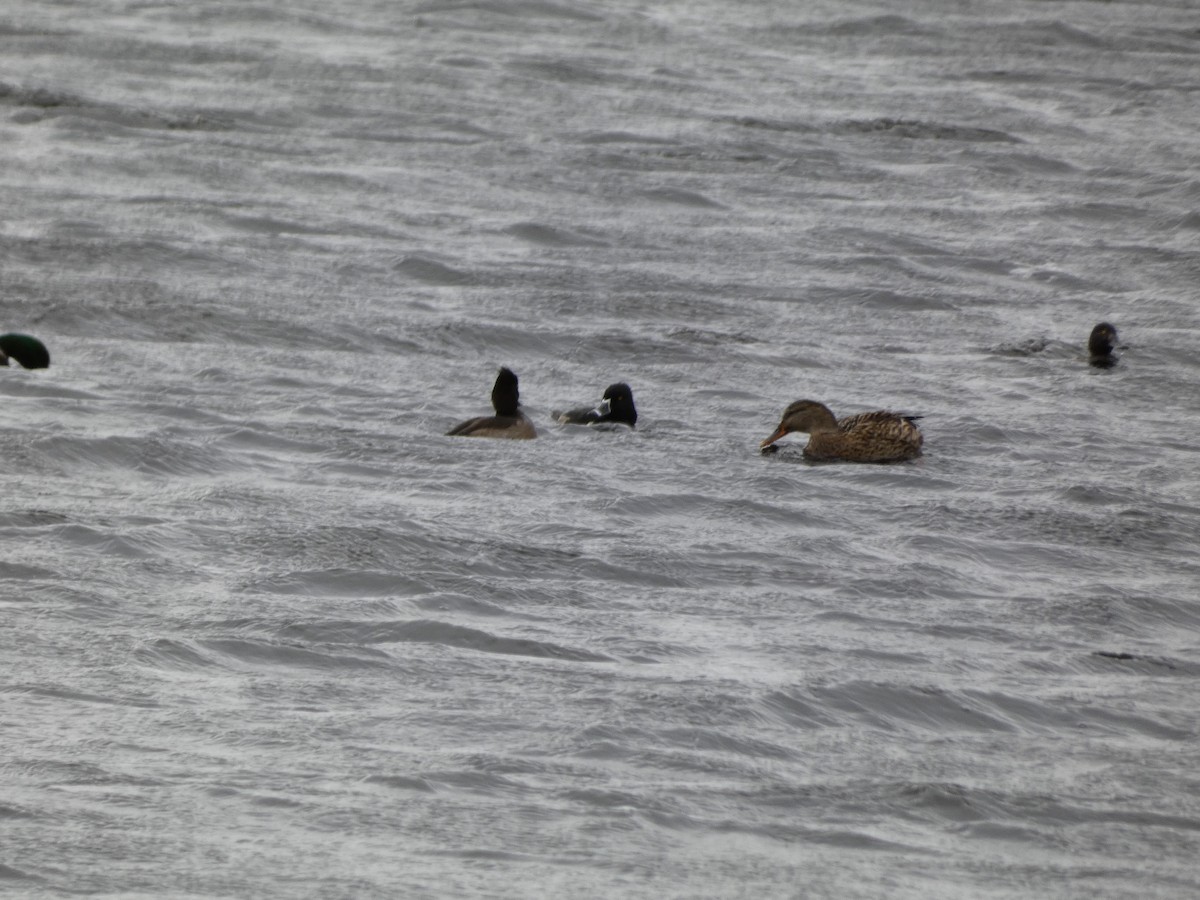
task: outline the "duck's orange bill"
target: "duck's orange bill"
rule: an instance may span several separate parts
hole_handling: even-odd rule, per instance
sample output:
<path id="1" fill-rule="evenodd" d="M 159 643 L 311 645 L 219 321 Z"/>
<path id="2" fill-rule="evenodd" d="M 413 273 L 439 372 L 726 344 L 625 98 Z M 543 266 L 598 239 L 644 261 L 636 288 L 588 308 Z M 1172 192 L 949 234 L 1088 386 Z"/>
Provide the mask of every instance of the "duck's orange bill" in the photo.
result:
<path id="1" fill-rule="evenodd" d="M 760 443 L 760 449 L 769 446 L 790 432 L 781 425 L 772 435 Z"/>

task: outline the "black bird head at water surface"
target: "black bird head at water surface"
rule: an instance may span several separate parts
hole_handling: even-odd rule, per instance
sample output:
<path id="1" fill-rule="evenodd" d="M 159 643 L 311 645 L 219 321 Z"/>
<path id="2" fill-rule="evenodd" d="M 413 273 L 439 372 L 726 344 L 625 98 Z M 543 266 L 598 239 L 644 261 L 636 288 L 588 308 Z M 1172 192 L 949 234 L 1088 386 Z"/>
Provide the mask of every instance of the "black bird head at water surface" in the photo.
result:
<path id="1" fill-rule="evenodd" d="M 607 387 L 600 402 L 595 406 L 584 406 L 564 411 L 554 411 L 551 418 L 562 424 L 591 425 L 622 424 L 634 429 L 638 417 L 630 386 L 625 383 L 614 383 Z"/>
<path id="2" fill-rule="evenodd" d="M 495 381 L 491 396 L 492 404 L 497 416 L 518 416 L 519 402 L 518 378 L 508 367 L 502 367 Z"/>
<path id="3" fill-rule="evenodd" d="M 1114 326 L 1105 321 L 1096 325 L 1089 336 L 1088 347 L 1091 364 L 1100 367 L 1107 367 L 1113 365 L 1117 358 L 1113 353 L 1117 339 L 1117 332 Z"/>
<path id="4" fill-rule="evenodd" d="M 605 389 L 601 403 L 597 409 L 598 417 L 597 421 L 608 421 L 626 424 L 631 427 L 635 426 L 637 419 L 637 413 L 630 386 L 625 383 L 615 383 Z"/>
<path id="5" fill-rule="evenodd" d="M 8 365 L 10 359 L 15 360 L 23 367 L 29 369 L 47 368 L 50 364 L 50 355 L 44 344 L 36 338 L 25 334 L 7 333 L 0 336 L 0 365 Z"/>

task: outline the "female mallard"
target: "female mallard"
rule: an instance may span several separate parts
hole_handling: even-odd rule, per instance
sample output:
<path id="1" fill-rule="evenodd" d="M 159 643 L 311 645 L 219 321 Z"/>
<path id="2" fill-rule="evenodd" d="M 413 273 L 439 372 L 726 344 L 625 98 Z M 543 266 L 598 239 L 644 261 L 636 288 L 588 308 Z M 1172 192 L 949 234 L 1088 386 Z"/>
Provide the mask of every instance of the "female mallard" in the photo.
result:
<path id="1" fill-rule="evenodd" d="M 516 439 L 532 439 L 536 437 L 536 431 L 532 423 L 519 408 L 518 377 L 509 368 L 501 368 L 494 384 L 491 397 L 495 415 L 475 418 L 461 423 L 448 432 L 447 436 L 465 436 Z"/>
<path id="2" fill-rule="evenodd" d="M 799 400 L 787 406 L 775 432 L 759 445 L 764 451 L 785 435 L 794 432 L 808 433 L 810 437 L 804 449 L 805 457 L 816 460 L 840 460 L 862 462 L 886 462 L 910 459 L 920 455 L 923 438 L 915 423 L 917 416 L 905 416 L 889 411 L 878 411 L 863 413 L 836 420 L 829 408 L 815 400 Z"/>
<path id="3" fill-rule="evenodd" d="M 607 423 L 618 423 L 634 428 L 637 420 L 637 412 L 634 403 L 631 388 L 626 383 L 615 383 L 605 389 L 601 402 L 595 407 L 583 407 L 562 412 L 556 411 L 552 413 L 552 417 L 561 424 L 601 425 Z"/>
<path id="4" fill-rule="evenodd" d="M 1106 368 L 1113 366 L 1117 362 L 1118 358 L 1113 352 L 1117 339 L 1117 332 L 1114 326 L 1106 322 L 1098 323 L 1093 329 L 1088 340 L 1089 361 L 1092 366 Z"/>

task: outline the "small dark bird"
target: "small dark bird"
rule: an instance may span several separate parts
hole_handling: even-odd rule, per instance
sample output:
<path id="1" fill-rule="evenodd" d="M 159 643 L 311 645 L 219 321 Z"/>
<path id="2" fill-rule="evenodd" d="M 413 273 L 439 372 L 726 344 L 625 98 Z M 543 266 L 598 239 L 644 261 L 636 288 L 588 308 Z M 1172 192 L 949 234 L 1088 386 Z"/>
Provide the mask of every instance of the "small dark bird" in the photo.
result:
<path id="1" fill-rule="evenodd" d="M 595 407 L 582 407 L 566 411 L 554 411 L 551 418 L 560 423 L 567 424 L 595 425 L 607 423 L 624 424 L 634 429 L 637 419 L 637 413 L 630 386 L 625 383 L 615 383 L 605 389 L 601 402 Z"/>
<path id="2" fill-rule="evenodd" d="M 517 375 L 507 368 L 501 368 L 494 384 L 491 397 L 495 415 L 474 418 L 461 423 L 448 432 L 446 436 L 460 436 L 514 439 L 532 439 L 536 437 L 536 429 L 520 408 Z"/>
<path id="3" fill-rule="evenodd" d="M 15 333 L 0 334 L 0 365 L 8 366 L 10 359 L 17 361 L 22 367 L 29 369 L 47 368 L 50 364 L 50 355 L 44 344 L 38 339 L 28 335 Z"/>
<path id="4" fill-rule="evenodd" d="M 799 400 L 787 406 L 776 431 L 759 445 L 767 453 L 774 443 L 789 433 L 798 432 L 810 434 L 803 452 L 806 458 L 817 460 L 838 460 L 860 462 L 890 462 L 910 459 L 920 455 L 923 437 L 915 423 L 919 416 L 905 416 L 885 410 L 862 413 L 837 420 L 827 406 L 813 400 Z"/>
<path id="5" fill-rule="evenodd" d="M 1113 367 L 1119 359 L 1113 352 L 1117 339 L 1117 332 L 1114 326 L 1105 321 L 1096 325 L 1093 329 L 1088 340 L 1089 362 L 1092 366 L 1103 368 Z"/>

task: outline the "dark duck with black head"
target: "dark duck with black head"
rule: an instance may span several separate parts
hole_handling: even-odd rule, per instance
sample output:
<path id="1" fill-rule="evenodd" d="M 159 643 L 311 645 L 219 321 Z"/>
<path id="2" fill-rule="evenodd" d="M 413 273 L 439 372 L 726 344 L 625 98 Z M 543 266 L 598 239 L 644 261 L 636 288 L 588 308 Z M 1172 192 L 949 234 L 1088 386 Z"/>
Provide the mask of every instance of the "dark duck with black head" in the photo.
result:
<path id="1" fill-rule="evenodd" d="M 491 397 L 495 415 L 474 418 L 463 422 L 447 432 L 447 436 L 458 436 L 512 439 L 533 439 L 537 435 L 532 422 L 521 411 L 519 402 L 518 379 L 515 373 L 506 368 L 501 368 L 494 384 Z"/>
<path id="2" fill-rule="evenodd" d="M 775 431 L 759 445 L 764 453 L 772 452 L 776 441 L 792 432 L 808 433 L 809 439 L 803 450 L 806 459 L 880 463 L 912 459 L 920 455 L 924 438 L 915 423 L 919 416 L 907 416 L 884 410 L 862 413 L 836 420 L 828 406 L 812 400 L 801 400 L 788 405 Z"/>
<path id="3" fill-rule="evenodd" d="M 1117 340 L 1117 332 L 1114 326 L 1106 322 L 1098 323 L 1093 329 L 1088 340 L 1089 361 L 1092 366 L 1103 368 L 1109 368 L 1116 364 L 1119 358 L 1113 353 Z"/>
<path id="4" fill-rule="evenodd" d="M 630 386 L 625 383 L 614 383 L 605 389 L 601 402 L 596 407 L 582 407 L 566 411 L 556 411 L 551 414 L 554 420 L 563 424 L 598 425 L 624 425 L 634 429 L 638 416 Z"/>

